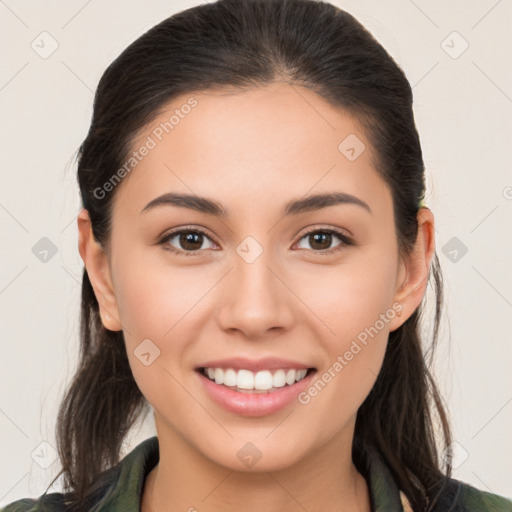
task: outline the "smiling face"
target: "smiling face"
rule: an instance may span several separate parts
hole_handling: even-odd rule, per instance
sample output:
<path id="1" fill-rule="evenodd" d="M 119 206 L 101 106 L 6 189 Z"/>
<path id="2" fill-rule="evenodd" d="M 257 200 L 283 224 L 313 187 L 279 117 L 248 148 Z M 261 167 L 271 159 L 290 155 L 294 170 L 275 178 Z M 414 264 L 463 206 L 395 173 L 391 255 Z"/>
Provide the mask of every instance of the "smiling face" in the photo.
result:
<path id="1" fill-rule="evenodd" d="M 381 367 L 390 330 L 396 329 L 416 307 L 423 294 L 410 296 L 402 286 L 408 270 L 399 257 L 391 192 L 373 167 L 370 143 L 355 119 L 307 89 L 279 82 L 245 92 L 199 93 L 178 98 L 137 138 L 133 151 L 152 140 L 156 143 L 116 189 L 107 273 L 113 294 L 101 289 L 100 279 L 90 275 L 109 329 L 123 328 L 131 368 L 139 389 L 154 408 L 158 437 L 171 443 L 182 443 L 188 450 L 228 468 L 244 471 L 243 457 L 250 441 L 262 455 L 254 470 L 285 468 L 327 448 L 350 446 L 357 410 L 372 388 Z M 213 366 L 245 368 L 255 362 L 254 373 L 238 375 L 238 384 L 267 368 L 273 376 L 280 367 L 292 383 L 291 368 L 311 368 L 303 382 L 279 388 L 274 397 L 226 390 L 226 385 L 212 383 L 199 368 Z M 160 128 L 192 95 L 198 104 L 166 133 Z M 330 200 L 304 202 L 308 197 L 331 193 Z M 260 379 L 264 388 L 270 381 L 267 372 Z M 247 361 L 221 361 L 238 357 Z"/>

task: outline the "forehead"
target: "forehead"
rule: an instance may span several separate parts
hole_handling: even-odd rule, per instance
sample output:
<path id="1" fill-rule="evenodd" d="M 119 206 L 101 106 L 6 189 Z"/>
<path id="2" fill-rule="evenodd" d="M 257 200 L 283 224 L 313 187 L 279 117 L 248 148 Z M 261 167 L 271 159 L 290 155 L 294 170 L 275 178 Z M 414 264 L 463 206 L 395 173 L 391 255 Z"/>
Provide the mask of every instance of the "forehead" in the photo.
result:
<path id="1" fill-rule="evenodd" d="M 136 164 L 126 175 L 116 194 L 116 201 L 124 208 L 142 208 L 149 201 L 162 193 L 172 191 L 225 198 L 240 205 L 248 206 L 248 202 L 286 202 L 287 198 L 312 192 L 336 190 L 361 196 L 387 191 L 385 185 L 373 168 L 374 156 L 368 140 L 357 119 L 342 109 L 333 106 L 308 88 L 277 81 L 269 85 L 242 91 L 226 90 L 196 92 L 179 96 L 162 108 L 159 114 L 138 136 L 132 145 L 132 151 L 139 153 Z"/>

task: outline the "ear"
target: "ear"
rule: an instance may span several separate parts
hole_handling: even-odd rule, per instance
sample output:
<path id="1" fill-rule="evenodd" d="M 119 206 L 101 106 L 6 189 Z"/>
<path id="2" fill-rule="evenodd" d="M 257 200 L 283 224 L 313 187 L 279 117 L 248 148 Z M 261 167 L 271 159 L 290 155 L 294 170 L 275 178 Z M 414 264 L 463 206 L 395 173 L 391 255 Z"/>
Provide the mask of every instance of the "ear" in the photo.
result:
<path id="1" fill-rule="evenodd" d="M 118 307 L 108 262 L 108 258 L 103 248 L 95 239 L 92 230 L 92 226 L 87 209 L 82 209 L 79 213 L 77 218 L 79 237 L 78 247 L 97 300 L 100 306 L 100 315 L 105 328 L 112 331 L 118 331 L 122 329 Z"/>
<path id="2" fill-rule="evenodd" d="M 390 323 L 390 331 L 397 329 L 412 315 L 423 299 L 427 286 L 430 266 L 435 250 L 435 241 L 434 218 L 433 214 L 430 209 L 423 207 L 418 210 L 417 216 L 418 226 L 417 237 L 411 253 L 400 259 L 396 293 L 394 299 L 395 303 L 401 304 L 402 308 L 399 312 L 400 316 L 395 316 Z"/>

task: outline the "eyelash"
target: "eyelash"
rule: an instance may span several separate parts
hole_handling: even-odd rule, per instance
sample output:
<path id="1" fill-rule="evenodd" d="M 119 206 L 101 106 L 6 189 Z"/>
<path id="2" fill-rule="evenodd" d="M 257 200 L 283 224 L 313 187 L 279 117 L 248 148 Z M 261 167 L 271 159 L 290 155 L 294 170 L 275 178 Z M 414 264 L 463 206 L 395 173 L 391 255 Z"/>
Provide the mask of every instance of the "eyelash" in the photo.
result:
<path id="1" fill-rule="evenodd" d="M 199 256 L 202 250 L 190 251 L 185 251 L 177 249 L 167 244 L 168 241 L 178 235 L 184 233 L 199 233 L 211 240 L 211 237 L 206 232 L 199 228 L 182 228 L 180 229 L 169 233 L 165 235 L 159 240 L 158 244 L 163 246 L 164 249 L 179 255 L 190 256 Z M 300 242 L 303 239 L 312 234 L 319 233 L 323 233 L 332 234 L 338 237 L 343 242 L 334 248 L 316 251 L 311 249 L 312 252 L 322 255 L 329 255 L 343 249 L 344 247 L 354 245 L 354 241 L 342 232 L 332 228 L 324 229 L 317 228 L 303 234 L 298 241 Z"/>

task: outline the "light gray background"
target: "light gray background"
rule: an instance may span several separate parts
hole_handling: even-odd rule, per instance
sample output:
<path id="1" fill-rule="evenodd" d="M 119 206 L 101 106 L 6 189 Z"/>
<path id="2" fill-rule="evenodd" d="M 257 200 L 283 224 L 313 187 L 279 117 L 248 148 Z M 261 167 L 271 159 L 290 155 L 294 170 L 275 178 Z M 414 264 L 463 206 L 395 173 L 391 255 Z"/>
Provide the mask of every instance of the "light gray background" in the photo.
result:
<path id="1" fill-rule="evenodd" d="M 76 214 L 80 206 L 73 155 L 88 131 L 94 90 L 104 69 L 130 43 L 151 26 L 198 1 L 84 0 L 0 0 L 0 31 L 2 58 L 0 73 L 0 215 L 1 237 L 0 299 L 2 354 L 0 361 L 0 506 L 22 497 L 40 495 L 59 469 L 54 452 L 54 425 L 57 406 L 76 362 L 80 278 L 83 266 L 77 248 Z M 437 245 L 446 281 L 446 317 L 435 368 L 451 414 L 454 437 L 457 443 L 454 476 L 479 488 L 512 497 L 512 379 L 511 375 L 512 279 L 511 272 L 512 144 L 512 48 L 510 41 L 512 6 L 510 0 L 451 1 L 401 0 L 384 2 L 376 0 L 340 0 L 333 2 L 356 16 L 379 40 L 403 68 L 413 86 L 416 118 L 428 171 L 428 203 L 437 218 Z M 125 452 L 154 433 L 153 421 L 147 421 L 126 441 Z M 55 245 L 56 254 L 35 254 L 44 236 Z M 51 49 L 52 39 L 59 45 L 55 52 L 44 59 L 40 54 Z"/>

